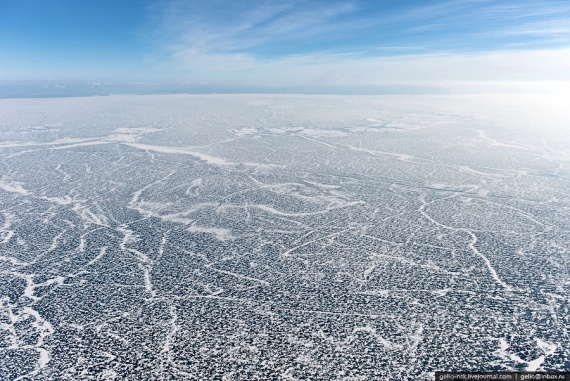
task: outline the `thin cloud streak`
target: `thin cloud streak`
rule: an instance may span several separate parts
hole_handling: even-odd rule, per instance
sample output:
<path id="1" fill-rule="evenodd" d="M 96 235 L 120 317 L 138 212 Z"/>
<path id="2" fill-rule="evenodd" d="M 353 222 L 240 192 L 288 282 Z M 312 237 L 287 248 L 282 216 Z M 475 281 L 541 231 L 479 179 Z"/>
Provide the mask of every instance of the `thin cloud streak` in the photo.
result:
<path id="1" fill-rule="evenodd" d="M 179 46 L 207 52 L 234 51 L 242 51 L 263 45 L 280 41 L 288 41 L 317 36 L 335 29 L 338 25 L 332 22 L 339 16 L 353 12 L 355 8 L 350 2 L 331 5 L 321 4 L 300 7 L 297 1 L 275 5 L 268 3 L 262 3 L 252 8 L 237 8 L 233 15 L 228 15 L 229 11 L 225 10 L 221 14 L 217 13 L 216 1 L 207 6 L 198 13 L 193 12 L 194 8 L 187 2 L 172 1 L 162 8 L 163 19 L 159 26 L 163 35 L 172 40 L 176 41 Z"/>
<path id="2" fill-rule="evenodd" d="M 378 85 L 400 83 L 421 83 L 432 84 L 456 82 L 493 81 L 570 81 L 570 48 L 550 50 L 486 52 L 482 53 L 451 53 L 402 55 L 387 57 L 365 57 L 348 54 L 329 54 L 299 55 L 270 60 L 258 60 L 250 55 L 196 55 L 185 56 L 180 52 L 178 58 L 182 67 L 195 65 L 192 75 L 188 76 L 187 80 L 198 78 L 212 84 L 253 85 L 262 86 L 315 85 Z"/>
<path id="3" fill-rule="evenodd" d="M 308 84 L 315 85 L 359 85 L 405 83 L 437 83 L 455 81 L 552 81 L 570 80 L 570 33 L 569 20 L 561 15 L 570 10 L 570 5 L 557 1 L 532 2 L 528 5 L 509 1 L 499 3 L 491 0 L 447 1 L 422 7 L 393 9 L 377 15 L 360 2 L 309 2 L 294 0 L 277 4 L 262 0 L 246 3 L 229 4 L 218 1 L 208 2 L 171 0 L 161 2 L 157 10 L 159 17 L 158 30 L 162 52 L 167 62 L 163 67 L 177 77 L 189 81 L 231 85 L 275 86 Z M 532 49 L 540 46 L 541 41 L 550 48 Z"/>

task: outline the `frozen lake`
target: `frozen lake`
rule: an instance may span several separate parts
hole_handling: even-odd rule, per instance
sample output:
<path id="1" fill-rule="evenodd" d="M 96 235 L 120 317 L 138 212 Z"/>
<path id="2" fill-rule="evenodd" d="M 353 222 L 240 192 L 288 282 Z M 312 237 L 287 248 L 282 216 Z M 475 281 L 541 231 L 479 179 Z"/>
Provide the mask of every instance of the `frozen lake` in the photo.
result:
<path id="1" fill-rule="evenodd" d="M 167 95 L 0 100 L 0 380 L 431 380 L 436 370 L 570 370 L 570 121 L 569 100 L 545 95 L 393 96 L 191 95 Z"/>

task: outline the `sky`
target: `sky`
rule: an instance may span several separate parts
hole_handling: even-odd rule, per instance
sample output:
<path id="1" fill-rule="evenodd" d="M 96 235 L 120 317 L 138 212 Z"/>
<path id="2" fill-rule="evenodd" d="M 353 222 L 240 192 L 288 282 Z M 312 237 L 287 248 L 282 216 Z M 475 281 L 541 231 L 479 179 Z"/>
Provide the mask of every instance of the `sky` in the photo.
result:
<path id="1" fill-rule="evenodd" d="M 426 85 L 504 83 L 570 83 L 570 0 L 446 0 L 442 1 L 384 0 L 281 0 L 48 0 L 0 0 L 0 80 L 49 80 L 171 82 L 211 85 L 270 86 L 330 86 L 412 84 Z"/>

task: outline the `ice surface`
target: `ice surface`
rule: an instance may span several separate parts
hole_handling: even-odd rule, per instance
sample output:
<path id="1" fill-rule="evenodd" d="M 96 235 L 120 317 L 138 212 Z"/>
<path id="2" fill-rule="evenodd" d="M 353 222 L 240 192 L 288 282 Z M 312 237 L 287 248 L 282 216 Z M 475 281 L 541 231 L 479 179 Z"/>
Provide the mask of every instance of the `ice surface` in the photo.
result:
<path id="1" fill-rule="evenodd" d="M 569 100 L 544 96 L 375 96 L 172 95 L 0 100 L 0 380 L 135 380 L 431 380 L 436 370 L 570 370 L 570 240 L 569 167 L 570 161 Z"/>

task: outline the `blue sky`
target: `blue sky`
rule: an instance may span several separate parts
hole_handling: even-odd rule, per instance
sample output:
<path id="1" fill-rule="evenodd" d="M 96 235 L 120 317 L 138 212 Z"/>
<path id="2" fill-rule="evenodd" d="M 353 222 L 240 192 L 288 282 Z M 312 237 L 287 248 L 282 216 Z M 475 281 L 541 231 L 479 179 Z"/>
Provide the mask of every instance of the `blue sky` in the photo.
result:
<path id="1" fill-rule="evenodd" d="M 223 85 L 284 86 L 289 85 L 376 85 L 402 83 L 423 84 L 485 82 L 570 81 L 570 0 L 518 0 L 376 1 L 243 0 L 0 0 L 0 80 L 64 80 L 182 82 Z"/>

